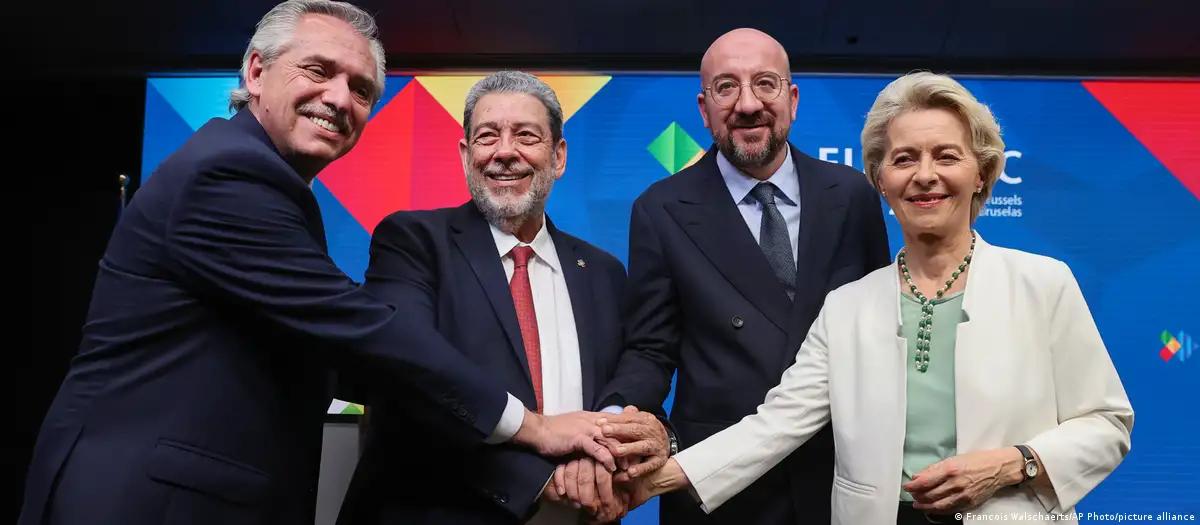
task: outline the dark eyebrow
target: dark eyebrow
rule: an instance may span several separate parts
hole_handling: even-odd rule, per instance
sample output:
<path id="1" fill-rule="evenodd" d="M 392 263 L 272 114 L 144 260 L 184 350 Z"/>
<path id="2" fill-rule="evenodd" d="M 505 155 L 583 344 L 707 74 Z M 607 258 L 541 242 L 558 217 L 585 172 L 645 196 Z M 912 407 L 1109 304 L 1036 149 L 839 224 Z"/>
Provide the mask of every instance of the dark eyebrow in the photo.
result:
<path id="1" fill-rule="evenodd" d="M 334 70 L 341 71 L 336 61 L 326 56 L 319 53 L 314 53 L 304 57 L 298 62 L 303 63 L 317 63 L 327 68 Z M 364 75 L 349 73 L 354 84 L 360 84 L 368 89 L 372 93 L 372 97 L 378 97 L 380 93 L 375 93 L 375 83 L 373 79 Z"/>

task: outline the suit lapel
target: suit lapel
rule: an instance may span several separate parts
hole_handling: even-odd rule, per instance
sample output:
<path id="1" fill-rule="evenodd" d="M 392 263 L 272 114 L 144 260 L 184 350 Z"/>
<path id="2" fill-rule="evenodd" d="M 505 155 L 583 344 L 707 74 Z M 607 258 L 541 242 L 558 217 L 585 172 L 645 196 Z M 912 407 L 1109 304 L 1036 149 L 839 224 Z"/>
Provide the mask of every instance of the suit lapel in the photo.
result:
<path id="1" fill-rule="evenodd" d="M 826 294 L 834 248 L 839 244 L 845 219 L 846 192 L 837 191 L 838 179 L 820 161 L 804 154 L 793 147 L 792 154 L 800 187 L 801 215 L 798 248 L 796 286 L 796 297 L 791 309 L 786 349 L 797 349 L 809 332 L 811 321 L 817 316 Z M 790 365 L 795 356 L 790 351 L 784 353 L 784 368 Z"/>
<path id="2" fill-rule="evenodd" d="M 592 288 L 594 274 L 600 269 L 590 269 L 585 266 L 580 266 L 577 261 L 584 261 L 576 251 L 574 243 L 562 236 L 547 218 L 547 227 L 553 239 L 568 290 L 575 324 L 578 343 L 584 407 L 589 408 L 594 402 L 593 397 L 595 392 L 594 361 L 596 352 L 593 322 L 595 318 Z"/>
<path id="3" fill-rule="evenodd" d="M 788 298 L 733 200 L 716 164 L 714 146 L 697 165 L 699 181 L 694 194 L 667 205 L 667 210 L 691 239 L 722 275 L 769 319 L 782 330 L 787 330 L 788 313 L 792 307 Z"/>
<path id="4" fill-rule="evenodd" d="M 810 158 L 794 148 L 792 153 L 800 186 L 801 198 L 801 222 L 798 244 L 797 292 L 812 300 L 821 300 L 825 296 L 823 292 L 828 280 L 829 267 L 833 253 L 833 248 L 837 246 L 845 218 L 846 194 L 835 190 L 839 181 L 818 163 L 825 162 Z"/>
<path id="5" fill-rule="evenodd" d="M 1009 288 L 1003 274 L 1003 269 L 993 265 L 995 254 L 989 245 L 979 236 L 968 273 L 962 305 L 966 320 L 957 326 L 955 344 L 955 393 L 957 438 L 959 450 L 966 450 L 979 444 L 993 442 L 999 430 L 987 423 L 992 420 L 989 413 L 977 411 L 977 407 L 986 406 L 991 402 L 989 398 L 980 396 L 979 390 L 970 386 L 981 378 L 994 377 L 996 368 L 988 352 L 971 351 L 989 348 L 989 342 L 997 339 L 987 333 L 987 328 L 996 326 L 996 321 L 1010 317 Z M 992 323 L 981 322 L 980 319 L 994 320 Z"/>
<path id="6" fill-rule="evenodd" d="M 453 241 L 468 262 L 485 293 L 507 336 L 512 350 L 521 364 L 527 379 L 532 383 L 529 372 L 529 366 L 512 297 L 503 265 L 487 222 L 471 201 L 460 207 L 452 223 Z"/>

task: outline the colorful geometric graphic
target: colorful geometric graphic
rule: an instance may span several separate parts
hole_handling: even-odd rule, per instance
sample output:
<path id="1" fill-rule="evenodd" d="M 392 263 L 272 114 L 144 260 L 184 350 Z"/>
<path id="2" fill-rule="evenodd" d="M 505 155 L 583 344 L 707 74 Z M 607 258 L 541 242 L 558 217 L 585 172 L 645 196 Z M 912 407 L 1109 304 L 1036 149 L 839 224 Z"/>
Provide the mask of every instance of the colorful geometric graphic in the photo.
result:
<path id="1" fill-rule="evenodd" d="M 1177 338 L 1165 329 L 1161 334 L 1160 337 L 1164 345 L 1160 351 L 1159 354 L 1164 362 L 1169 361 L 1178 354 L 1180 362 L 1185 361 L 1191 357 L 1192 351 L 1198 345 L 1192 340 L 1191 336 L 1181 331 Z"/>
<path id="2" fill-rule="evenodd" d="M 1179 414 L 1195 414 L 1196 366 L 1165 366 L 1148 357 L 1146 335 L 1161 332 L 1163 346 L 1155 350 L 1164 361 L 1187 360 L 1197 345 L 1184 332 L 1162 332 L 1163 326 L 1189 326 L 1200 318 L 1200 273 L 1194 270 L 1200 251 L 1200 81 L 1153 80 L 1096 82 L 1064 79 L 963 78 L 963 84 L 994 111 L 1003 129 L 1007 166 L 975 228 L 991 243 L 1054 257 L 1069 264 L 1137 413 L 1132 452 L 1117 471 L 1079 503 L 1078 512 L 1200 515 L 1200 449 L 1193 438 L 1200 430 L 1200 418 Z M 697 74 L 577 75 L 542 76 L 556 91 L 564 108 L 567 170 L 554 187 L 546 211 L 559 227 L 627 261 L 631 203 L 651 184 L 697 161 L 713 142 L 696 105 Z M 320 174 L 313 188 L 324 217 L 331 259 L 350 277 L 360 281 L 367 266 L 370 234 L 381 219 L 395 210 L 456 206 L 469 199 L 458 151 L 466 93 L 486 72 L 465 75 L 392 76 L 356 148 Z M 895 77 L 795 75 L 800 97 L 789 140 L 808 156 L 861 169 L 860 133 L 865 115 L 880 90 Z M 228 118 L 227 97 L 237 78 L 232 74 L 154 77 L 147 84 L 142 180 L 209 118 Z M 626 525 L 657 524 L 654 501 L 626 517 Z M 904 245 L 895 217 L 885 214 L 893 254 Z M 335 400 L 330 413 L 354 413 L 362 407 Z M 1169 286 L 1146 286 L 1168 278 Z"/>
<path id="3" fill-rule="evenodd" d="M 674 174 L 689 166 L 702 158 L 706 150 L 700 147 L 676 122 L 672 122 L 655 140 L 648 145 L 647 149 L 670 174 Z"/>

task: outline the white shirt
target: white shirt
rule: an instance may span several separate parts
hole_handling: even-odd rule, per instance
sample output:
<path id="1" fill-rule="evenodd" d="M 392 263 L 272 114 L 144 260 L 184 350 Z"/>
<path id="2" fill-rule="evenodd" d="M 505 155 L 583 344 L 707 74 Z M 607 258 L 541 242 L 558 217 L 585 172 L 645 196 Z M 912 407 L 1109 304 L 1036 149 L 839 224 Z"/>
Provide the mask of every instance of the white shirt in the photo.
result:
<path id="1" fill-rule="evenodd" d="M 569 292 L 555 246 L 547 230 L 544 219 L 542 227 L 529 245 L 535 254 L 529 261 L 528 271 L 539 335 L 542 369 L 543 412 L 547 416 L 583 410 L 583 391 L 578 339 Z M 512 280 L 515 264 L 509 252 L 516 246 L 526 244 L 492 225 L 490 229 L 503 263 L 507 279 Z"/>
<path id="2" fill-rule="evenodd" d="M 516 267 L 510 253 L 513 248 L 519 245 L 531 246 L 535 255 L 528 262 L 528 272 L 539 336 L 542 372 L 543 414 L 553 415 L 583 410 L 583 395 L 579 345 L 570 296 L 555 245 L 546 228 L 544 216 L 542 226 L 530 244 L 521 243 L 515 236 L 503 232 L 493 225 L 490 229 L 510 283 Z M 544 505 L 528 524 L 533 525 L 573 525 L 579 522 L 579 511 L 559 505 Z"/>

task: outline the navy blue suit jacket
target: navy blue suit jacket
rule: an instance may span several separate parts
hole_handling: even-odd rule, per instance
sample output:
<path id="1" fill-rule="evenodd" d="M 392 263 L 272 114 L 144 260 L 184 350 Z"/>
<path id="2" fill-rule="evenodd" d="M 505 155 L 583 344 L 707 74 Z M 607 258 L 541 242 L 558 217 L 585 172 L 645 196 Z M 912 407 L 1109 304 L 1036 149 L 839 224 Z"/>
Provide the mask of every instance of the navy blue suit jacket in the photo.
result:
<path id="1" fill-rule="evenodd" d="M 790 301 L 743 219 L 720 174 L 713 148 L 696 164 L 652 185 L 634 203 L 631 216 L 629 262 L 631 294 L 630 340 L 613 382 L 605 390 L 604 397 L 641 407 L 662 405 L 669 392 L 673 373 L 679 372 L 671 418 L 682 450 L 753 414 L 793 360 L 828 292 L 891 262 L 879 196 L 859 170 L 810 158 L 793 147 L 791 152 L 800 184 L 801 214 L 795 301 Z M 831 432 L 828 427 L 759 481 L 708 516 L 685 491 L 662 497 L 660 510 L 662 525 L 730 524 L 743 525 L 790 525 L 800 523 L 829 523 L 834 451 Z"/>
<path id="2" fill-rule="evenodd" d="M 303 179 L 283 160 L 254 116 L 244 109 L 231 119 L 214 119 L 204 125 L 145 182 L 120 219 L 101 262 L 79 352 L 43 423 L 29 470 L 20 525 L 47 523 L 103 525 L 311 523 L 313 519 L 324 413 L 331 399 L 329 362 L 352 357 L 387 373 L 391 386 L 425 407 L 442 438 L 469 449 L 491 435 L 508 398 L 501 386 L 429 328 L 408 325 L 406 298 L 394 295 L 392 303 L 377 300 L 340 272 L 326 253 L 325 235 L 317 202 Z"/>
<path id="3" fill-rule="evenodd" d="M 364 288 L 385 300 L 406 295 L 403 290 L 418 288 L 424 291 L 420 311 L 411 323 L 433 326 L 531 410 L 536 410 L 536 401 L 523 342 L 505 270 L 486 219 L 472 201 L 456 208 L 394 212 L 376 228 L 371 243 L 371 255 Z M 507 446 L 484 447 L 469 454 L 455 453 L 436 436 L 415 429 L 406 400 L 372 388 L 363 400 L 369 405 L 370 417 L 364 449 L 339 517 L 339 525 L 495 524 L 524 523 L 537 509 L 536 501 L 557 463 L 525 450 Z M 558 255 L 569 292 L 579 343 L 584 409 L 599 410 L 597 394 L 614 372 L 623 345 L 622 308 L 627 278 L 624 265 L 611 254 L 559 230 L 547 219 L 547 228 Z"/>

